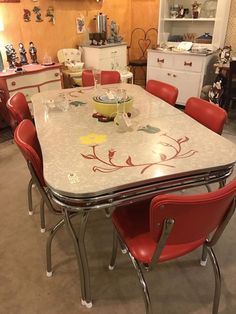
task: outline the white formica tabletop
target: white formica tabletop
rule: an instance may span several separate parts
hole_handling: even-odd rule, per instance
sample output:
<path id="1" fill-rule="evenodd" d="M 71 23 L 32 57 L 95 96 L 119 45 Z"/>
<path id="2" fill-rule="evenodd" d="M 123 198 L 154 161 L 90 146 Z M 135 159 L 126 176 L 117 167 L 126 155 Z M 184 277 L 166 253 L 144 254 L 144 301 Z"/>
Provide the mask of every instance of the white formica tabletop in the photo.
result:
<path id="1" fill-rule="evenodd" d="M 212 181 L 218 181 L 230 172 L 236 160 L 236 148 L 234 144 L 203 126 L 179 110 L 147 92 L 139 86 L 123 83 L 119 84 L 102 86 L 98 91 L 93 88 L 78 88 L 44 92 L 34 95 L 32 99 L 35 121 L 43 155 L 44 177 L 47 184 L 51 190 L 63 196 L 79 198 L 87 197 L 91 198 L 136 188 L 140 188 L 157 184 L 160 188 L 164 186 L 171 187 L 177 183 L 181 185 L 202 184 Z M 97 93 L 105 93 L 107 89 L 125 88 L 129 96 L 133 97 L 133 108 L 131 112 L 131 125 L 127 131 L 121 133 L 113 122 L 100 122 L 91 116 L 94 112 L 94 104 L 92 98 Z M 68 111 L 63 111 L 59 108 L 49 108 L 48 103 L 63 93 L 70 103 Z"/>

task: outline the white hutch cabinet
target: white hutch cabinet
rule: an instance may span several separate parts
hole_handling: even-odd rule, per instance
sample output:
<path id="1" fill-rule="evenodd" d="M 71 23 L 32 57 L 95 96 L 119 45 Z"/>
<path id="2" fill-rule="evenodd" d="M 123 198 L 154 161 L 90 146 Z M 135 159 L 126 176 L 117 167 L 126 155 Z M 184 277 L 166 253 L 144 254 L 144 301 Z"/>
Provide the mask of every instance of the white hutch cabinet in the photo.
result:
<path id="1" fill-rule="evenodd" d="M 125 68 L 127 64 L 127 45 L 124 43 L 120 43 L 116 44 L 110 44 L 98 46 L 92 46 L 94 45 L 87 46 L 83 46 L 82 48 L 83 52 L 82 56 L 85 63 L 85 68 L 92 67 L 102 70 L 106 70 L 119 69 Z"/>
<path id="2" fill-rule="evenodd" d="M 179 90 L 179 95 L 176 103 L 184 105 L 189 97 L 194 96 L 199 97 L 203 85 L 211 83 L 213 71 L 213 64 L 216 57 L 216 50 L 224 45 L 231 0 L 205 0 L 197 1 L 201 3 L 201 9 L 198 18 L 192 18 L 192 5 L 195 0 L 161 0 L 160 4 L 158 41 L 158 45 L 166 47 L 154 50 L 148 50 L 147 80 L 152 79 L 160 80 L 176 86 Z M 176 40 L 187 41 L 189 37 L 193 43 L 194 52 L 180 52 L 175 48 L 180 43 Z M 182 18 L 172 17 L 171 8 L 176 4 L 181 4 L 186 11 L 190 12 Z M 207 33 L 212 36 L 211 42 L 205 42 L 198 38 Z M 206 8 L 215 8 L 210 13 Z M 206 48 L 212 52 L 206 52 L 201 49 Z M 170 47 L 174 47 L 171 52 Z"/>

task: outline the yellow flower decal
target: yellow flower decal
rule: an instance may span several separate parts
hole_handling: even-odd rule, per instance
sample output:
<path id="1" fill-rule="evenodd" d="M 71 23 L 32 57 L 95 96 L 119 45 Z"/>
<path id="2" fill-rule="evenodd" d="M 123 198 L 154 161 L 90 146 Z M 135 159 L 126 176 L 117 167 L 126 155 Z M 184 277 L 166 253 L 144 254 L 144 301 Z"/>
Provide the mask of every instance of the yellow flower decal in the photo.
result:
<path id="1" fill-rule="evenodd" d="M 89 134 L 85 136 L 81 136 L 80 139 L 80 143 L 86 145 L 93 145 L 100 144 L 107 141 L 107 135 L 102 134 L 98 134 L 92 133 L 90 134 Z"/>

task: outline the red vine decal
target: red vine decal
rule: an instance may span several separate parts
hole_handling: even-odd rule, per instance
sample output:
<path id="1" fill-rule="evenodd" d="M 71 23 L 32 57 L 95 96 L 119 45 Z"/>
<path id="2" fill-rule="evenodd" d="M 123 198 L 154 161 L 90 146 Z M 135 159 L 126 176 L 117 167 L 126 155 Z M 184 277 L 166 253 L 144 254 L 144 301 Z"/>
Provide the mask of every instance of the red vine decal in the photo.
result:
<path id="1" fill-rule="evenodd" d="M 95 166 L 92 168 L 95 173 L 97 171 L 105 173 L 113 172 L 125 168 L 138 167 L 142 168 L 140 172 L 142 174 L 149 168 L 153 166 L 159 166 L 157 165 L 169 167 L 176 167 L 168 163 L 173 160 L 178 159 L 188 158 L 194 155 L 198 151 L 194 150 L 189 150 L 185 152 L 182 151 L 182 144 L 183 144 L 189 141 L 189 139 L 187 136 L 177 139 L 175 139 L 166 134 L 162 134 L 162 136 L 170 140 L 170 143 L 163 141 L 156 143 L 159 145 L 165 146 L 170 148 L 170 157 L 163 153 L 159 153 L 159 158 L 156 162 L 148 163 L 135 164 L 132 160 L 131 156 L 128 156 L 124 164 L 120 165 L 115 163 L 112 158 L 116 155 L 116 151 L 112 149 L 108 151 L 108 156 L 107 160 L 104 160 L 99 157 L 97 153 L 97 145 L 90 146 L 92 149 L 92 153 L 87 155 L 81 154 L 83 158 L 88 159 L 92 159 L 97 161 L 101 163 L 101 166 Z"/>

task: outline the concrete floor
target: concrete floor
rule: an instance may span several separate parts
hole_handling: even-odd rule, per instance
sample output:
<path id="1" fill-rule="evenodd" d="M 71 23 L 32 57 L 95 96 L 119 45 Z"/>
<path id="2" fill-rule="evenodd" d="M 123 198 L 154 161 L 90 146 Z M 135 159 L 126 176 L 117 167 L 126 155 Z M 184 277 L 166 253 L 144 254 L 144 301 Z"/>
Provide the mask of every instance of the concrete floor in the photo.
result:
<path id="1" fill-rule="evenodd" d="M 80 305 L 80 289 L 78 269 L 72 244 L 64 229 L 59 232 L 53 242 L 53 255 L 54 275 L 50 278 L 46 278 L 45 263 L 45 248 L 47 233 L 41 235 L 39 224 L 39 196 L 37 190 L 34 191 L 34 200 L 35 212 L 33 216 L 28 216 L 27 193 L 27 186 L 30 176 L 24 160 L 18 149 L 10 140 L 0 144 L 0 198 L 1 202 L 0 247 L 0 314 L 76 314 L 81 313 L 102 314 L 145 314 L 141 291 L 133 269 L 127 255 L 118 254 L 117 265 L 114 271 L 108 271 L 107 266 L 110 258 L 112 239 L 112 228 L 110 219 L 105 218 L 104 213 L 100 212 L 91 214 L 86 235 L 86 239 L 91 277 L 91 282 L 93 301 L 93 309 L 87 309 Z M 160 265 L 154 270 L 146 274 L 150 288 L 154 314 L 207 314 L 211 313 L 214 282 L 213 272 L 209 262 L 205 268 L 199 266 L 200 249 L 187 256 L 174 261 Z M 236 215 L 235 215 L 215 249 L 222 272 L 222 290 L 219 314 L 236 314 Z M 236 143 L 236 119 L 232 116 L 225 127 L 223 136 Z M 59 219 L 47 212 L 47 225 L 51 226 Z M 196 193 L 205 192 L 205 188 L 199 188 L 189 193 Z"/>

